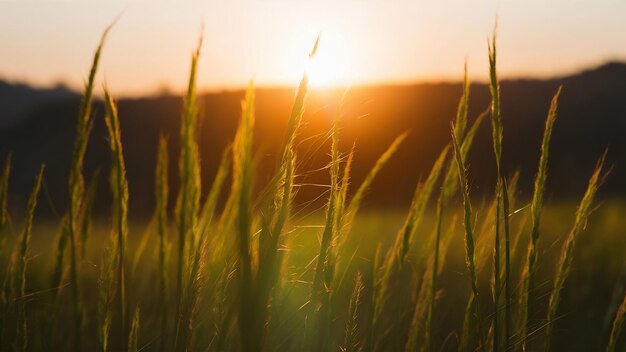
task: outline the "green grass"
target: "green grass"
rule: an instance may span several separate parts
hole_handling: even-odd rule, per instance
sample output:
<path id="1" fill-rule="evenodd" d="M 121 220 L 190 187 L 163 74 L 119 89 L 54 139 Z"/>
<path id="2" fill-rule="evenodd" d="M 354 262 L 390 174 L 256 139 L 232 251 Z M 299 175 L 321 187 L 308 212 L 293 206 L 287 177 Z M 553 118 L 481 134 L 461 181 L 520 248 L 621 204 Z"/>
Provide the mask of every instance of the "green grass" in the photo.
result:
<path id="1" fill-rule="evenodd" d="M 15 351 L 26 351 L 28 342 L 28 325 L 26 317 L 26 294 L 25 290 L 26 286 L 27 258 L 29 244 L 31 240 L 32 226 L 40 188 L 45 166 L 41 165 L 32 192 L 28 200 L 23 229 L 18 241 L 19 243 L 13 256 L 15 258 L 14 267 L 14 280 L 15 298 L 16 320 L 16 328 L 14 346 Z"/>
<path id="2" fill-rule="evenodd" d="M 56 271 L 53 288 L 57 287 L 60 282 L 62 267 L 62 260 L 65 244 L 69 238 L 70 252 L 70 270 L 74 319 L 74 350 L 82 350 L 83 312 L 77 254 L 78 240 L 78 227 L 79 219 L 84 200 L 84 186 L 83 167 L 85 154 L 90 133 L 93 125 L 92 106 L 92 101 L 96 75 L 100 58 L 106 38 L 111 28 L 110 25 L 104 32 L 95 53 L 86 86 L 81 100 L 77 122 L 76 133 L 68 183 L 68 190 L 69 206 L 66 218 L 67 227 L 59 241 L 59 260 L 60 264 Z"/>
<path id="3" fill-rule="evenodd" d="M 0 350 L 118 350 L 367 351 L 382 350 L 437 351 L 581 350 L 617 351 L 625 347 L 622 331 L 626 304 L 607 300 L 607 292 L 622 298 L 624 264 L 625 242 L 618 235 L 626 231 L 626 224 L 621 218 L 626 206 L 618 200 L 597 208 L 596 194 L 606 174 L 602 157 L 576 210 L 572 202 L 546 202 L 544 198 L 550 139 L 556 118 L 559 89 L 548 112 L 532 198 L 528 200 L 516 190 L 519 174 L 503 175 L 502 144 L 505 129 L 501 114 L 495 36 L 489 44 L 491 107 L 477 117 L 468 116 L 470 88 L 467 69 L 449 144 L 417 184 L 411 205 L 405 210 L 361 209 L 368 192 L 408 135 L 399 135 L 381 155 L 360 185 L 349 178 L 357 147 L 341 150 L 342 97 L 338 97 L 336 116 L 327 137 L 329 142 L 328 177 L 324 211 L 296 217 L 294 198 L 304 173 L 296 148 L 306 106 L 308 79 L 305 73 L 296 92 L 273 174 L 267 182 L 255 178 L 255 94 L 252 82 L 241 105 L 239 126 L 231 144 L 226 148 L 209 190 L 201 190 L 198 144 L 199 112 L 196 89 L 202 40 L 192 55 L 190 74 L 181 119 L 178 176 L 180 186 L 173 212 L 169 212 L 168 138 L 162 136 L 156 149 L 154 217 L 146 224 L 128 218 L 128 193 L 120 121 L 112 95 L 104 89 L 107 131 L 111 155 L 109 182 L 113 201 L 110 218 L 93 218 L 91 210 L 96 198 L 97 175 L 85 182 L 82 169 L 93 118 L 91 107 L 97 69 L 107 29 L 96 52 L 80 108 L 68 189 L 69 210 L 56 224 L 44 219 L 34 221 L 36 201 L 43 178 L 42 167 L 24 213 L 24 230 L 14 237 L 7 194 L 11 161 L 7 158 L 0 182 L 0 259 L 7 269 L 0 274 Z M 472 170 L 466 157 L 486 115 L 491 115 L 496 181 L 495 194 L 481 202 L 471 194 Z M 319 43 L 318 37 L 309 56 L 314 57 Z M 575 307 L 589 307 L 588 311 L 577 313 Z"/>
<path id="4" fill-rule="evenodd" d="M 545 352 L 551 350 L 552 333 L 555 323 L 557 311 L 560 301 L 560 294 L 566 280 L 571 270 L 573 258 L 573 251 L 578 238 L 585 228 L 589 216 L 590 216 L 595 195 L 606 174 L 604 174 L 604 155 L 599 161 L 594 172 L 591 177 L 586 191 L 577 209 L 573 228 L 568 234 L 562 249 L 554 282 L 554 286 L 551 292 L 548 306 L 544 347 Z"/>
<path id="5" fill-rule="evenodd" d="M 122 338 L 125 339 L 126 333 L 126 315 L 127 307 L 125 287 L 126 286 L 125 269 L 126 264 L 125 259 L 126 245 L 128 233 L 128 200 L 129 196 L 121 138 L 118 114 L 116 106 L 105 87 L 104 91 L 106 111 L 105 121 L 107 128 L 110 145 L 112 165 L 110 176 L 110 185 L 113 196 L 112 216 L 114 224 L 114 230 L 117 247 L 117 281 L 116 283 L 118 294 L 119 317 L 121 322 L 120 327 Z"/>
<path id="6" fill-rule="evenodd" d="M 168 328 L 168 306 L 169 298 L 168 291 L 169 285 L 167 268 L 168 264 L 169 250 L 170 246 L 167 238 L 168 228 L 167 209 L 169 197 L 168 174 L 168 167 L 169 163 L 168 152 L 168 143 L 166 137 L 160 136 L 157 157 L 157 163 L 155 173 L 155 214 L 157 225 L 158 247 L 158 262 L 159 272 L 158 301 L 161 307 L 159 310 L 160 330 L 160 336 L 166 336 Z M 160 343 L 161 348 L 166 346 L 166 341 L 161 338 Z"/>
<path id="7" fill-rule="evenodd" d="M 541 210 L 546 179 L 550 140 L 553 127 L 556 117 L 558 98 L 561 92 L 561 88 L 559 88 L 551 103 L 550 108 L 546 122 L 541 147 L 541 152 L 538 170 L 535 178 L 533 198 L 531 205 L 531 230 L 530 243 L 528 251 L 527 268 L 524 274 L 524 283 L 523 300 L 520 304 L 521 316 L 522 320 L 520 324 L 522 341 L 526 341 L 529 322 L 532 322 L 533 312 L 533 299 L 532 295 L 535 290 L 535 280 L 538 250 L 539 230 Z"/>
<path id="8" fill-rule="evenodd" d="M 467 181 L 467 174 L 466 165 L 454 130 L 453 128 L 452 135 L 453 143 L 459 178 L 463 196 L 463 222 L 465 230 L 465 237 L 466 259 L 467 269 L 469 273 L 472 293 L 474 300 L 473 307 L 474 305 L 475 318 L 477 322 L 477 331 L 479 344 L 479 348 L 483 351 L 487 349 L 485 338 L 485 328 L 483 324 L 482 313 L 480 306 L 480 299 L 478 287 L 478 280 L 475 261 L 475 243 L 474 232 L 472 222 L 472 213 L 471 202 L 469 192 L 469 187 Z"/>
<path id="9" fill-rule="evenodd" d="M 617 346 L 617 342 L 619 338 L 621 331 L 623 327 L 624 320 L 626 316 L 626 293 L 622 302 L 616 314 L 611 331 L 609 340 L 606 351 L 608 352 L 612 352 L 616 351 Z"/>

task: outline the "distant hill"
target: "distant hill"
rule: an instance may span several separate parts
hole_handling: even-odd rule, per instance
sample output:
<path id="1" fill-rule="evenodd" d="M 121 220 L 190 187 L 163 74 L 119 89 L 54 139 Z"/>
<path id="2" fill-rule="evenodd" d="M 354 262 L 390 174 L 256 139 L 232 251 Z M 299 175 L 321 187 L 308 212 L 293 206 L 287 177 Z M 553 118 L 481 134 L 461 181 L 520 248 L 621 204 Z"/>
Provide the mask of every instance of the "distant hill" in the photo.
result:
<path id="1" fill-rule="evenodd" d="M 22 84 L 11 83 L 0 80 L 0 128 L 6 128 L 20 120 L 20 118 L 30 113 L 36 107 L 53 102 L 66 99 L 74 98 L 79 95 L 60 85 L 53 88 L 43 89 L 38 89 Z"/>
<path id="2" fill-rule="evenodd" d="M 532 190 L 532 179 L 535 173 L 543 127 L 551 98 L 560 84 L 564 85 L 551 146 L 548 188 L 548 197 L 580 197 L 597 159 L 608 146 L 608 160 L 615 166 L 603 189 L 603 196 L 626 196 L 626 93 L 626 63 L 611 63 L 575 75 L 547 80 L 511 80 L 501 82 L 504 129 L 504 167 L 508 175 L 520 169 L 522 189 L 527 193 Z M 350 91 L 344 104 L 341 137 L 342 151 L 348 152 L 356 140 L 356 154 L 353 173 L 354 182 L 359 183 L 376 159 L 396 136 L 408 129 L 410 136 L 377 180 L 366 203 L 371 206 L 406 206 L 416 183 L 429 169 L 440 150 L 449 142 L 450 122 L 454 118 L 462 88 L 460 83 L 424 83 L 416 85 L 357 87 Z M 66 182 L 70 161 L 79 96 L 64 89 L 40 90 L 0 82 L 0 159 L 4 160 L 8 152 L 13 152 L 14 170 L 11 182 L 11 198 L 15 205 L 23 202 L 30 188 L 38 165 L 46 162 L 46 186 L 56 212 L 64 212 L 66 207 Z M 148 215 L 152 211 L 155 157 L 158 135 L 169 135 L 172 189 L 176 190 L 178 132 L 182 100 L 177 95 L 138 99 L 120 99 L 119 111 L 129 179 L 131 211 L 135 215 Z M 299 137 L 299 181 L 304 184 L 299 189 L 299 200 L 315 198 L 324 188 L 306 184 L 328 183 L 326 170 L 312 172 L 328 163 L 328 144 L 327 135 L 341 91 L 312 91 L 308 99 L 304 127 Z M 209 185 L 224 146 L 233 138 L 240 112 L 241 91 L 205 94 L 201 95 L 202 123 L 199 139 L 202 161 L 203 186 Z M 274 163 L 274 153 L 281 140 L 294 96 L 294 89 L 261 89 L 257 90 L 255 141 L 259 166 L 258 183 L 262 185 Z M 472 192 L 477 195 L 491 193 L 495 169 L 492 150 L 490 125 L 487 119 L 481 128 L 469 157 Z M 98 207 L 101 211 L 108 207 L 108 149 L 101 104 L 97 103 L 95 109 L 96 121 L 88 149 L 85 167 L 88 179 L 98 167 L 102 168 Z M 470 115 L 471 121 L 490 104 L 487 85 L 476 83 L 471 86 Z"/>

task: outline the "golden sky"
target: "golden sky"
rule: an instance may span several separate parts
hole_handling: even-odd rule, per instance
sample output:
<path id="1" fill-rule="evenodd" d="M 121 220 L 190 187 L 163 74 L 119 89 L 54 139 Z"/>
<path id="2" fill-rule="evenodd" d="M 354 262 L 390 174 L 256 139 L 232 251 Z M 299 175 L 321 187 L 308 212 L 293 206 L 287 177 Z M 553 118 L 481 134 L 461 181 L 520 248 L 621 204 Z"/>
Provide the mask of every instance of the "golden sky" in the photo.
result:
<path id="1" fill-rule="evenodd" d="M 112 31 L 103 55 L 101 77 L 117 95 L 150 94 L 166 88 L 175 91 L 182 89 L 187 76 L 190 55 L 204 23 L 204 40 L 198 83 L 205 89 L 228 89 L 242 87 L 252 78 L 258 86 L 296 84 L 307 63 L 307 56 L 317 33 L 322 33 L 319 55 L 308 70 L 314 85 L 348 85 L 461 79 L 463 63 L 467 57 L 471 78 L 484 80 L 487 67 L 486 41 L 492 30 L 497 13 L 499 18 L 498 42 L 500 74 L 504 77 L 545 77 L 568 73 L 611 60 L 626 60 L 626 2 L 558 0 L 542 1 L 497 1 L 345 0 L 323 1 L 278 0 L 190 1 L 0 1 L 0 78 L 45 86 L 63 82 L 73 88 L 80 87 L 87 73 L 93 52 L 103 28 L 121 13 L 121 18 Z"/>

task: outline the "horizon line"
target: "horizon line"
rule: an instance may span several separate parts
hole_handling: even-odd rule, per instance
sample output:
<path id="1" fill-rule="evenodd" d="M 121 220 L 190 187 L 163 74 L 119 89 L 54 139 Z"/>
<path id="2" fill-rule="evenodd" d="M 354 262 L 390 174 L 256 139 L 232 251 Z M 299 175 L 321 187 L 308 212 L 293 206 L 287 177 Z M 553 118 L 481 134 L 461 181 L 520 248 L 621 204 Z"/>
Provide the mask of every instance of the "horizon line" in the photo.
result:
<path id="1" fill-rule="evenodd" d="M 420 78 L 390 79 L 371 80 L 352 84 L 338 84 L 314 86 L 308 88 L 312 91 L 328 91 L 351 88 L 401 87 L 407 87 L 421 85 L 462 84 L 462 77 L 456 78 L 444 76 L 438 77 L 425 77 Z M 500 82 L 523 81 L 546 81 L 559 80 L 589 72 L 611 65 L 621 65 L 626 66 L 626 58 L 612 58 L 593 64 L 581 65 L 576 69 L 570 69 L 548 74 L 519 73 L 501 74 Z M 168 96 L 179 96 L 184 94 L 185 88 L 177 88 L 169 86 L 166 83 L 160 86 L 140 92 L 130 90 L 116 94 L 119 99 L 135 99 Z M 0 83 L 5 83 L 10 85 L 27 87 L 36 90 L 48 90 L 63 89 L 69 92 L 79 95 L 82 89 L 70 83 L 60 80 L 54 83 L 35 83 L 19 79 L 9 79 L 0 77 Z M 232 93 L 246 91 L 249 82 L 240 84 L 201 85 L 197 86 L 197 95 L 210 94 Z M 297 81 L 291 84 L 285 83 L 264 83 L 254 86 L 259 90 L 270 90 L 293 89 L 297 87 Z M 485 85 L 489 82 L 488 77 L 482 77 L 470 81 L 471 84 Z M 99 98 L 102 92 L 98 91 L 93 94 Z"/>

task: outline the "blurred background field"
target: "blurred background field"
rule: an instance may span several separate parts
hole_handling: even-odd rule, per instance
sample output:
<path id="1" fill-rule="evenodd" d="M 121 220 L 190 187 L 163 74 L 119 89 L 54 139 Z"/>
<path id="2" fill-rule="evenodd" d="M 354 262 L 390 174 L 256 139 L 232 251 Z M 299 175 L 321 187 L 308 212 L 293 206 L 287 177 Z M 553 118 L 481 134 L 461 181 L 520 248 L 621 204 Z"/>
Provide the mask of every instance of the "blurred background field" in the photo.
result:
<path id="1" fill-rule="evenodd" d="M 626 141 L 623 137 L 626 119 L 626 63 L 611 63 L 570 76 L 548 80 L 518 80 L 501 82 L 503 119 L 508 132 L 504 141 L 504 172 L 508 175 L 520 170 L 520 185 L 525 195 L 531 194 L 545 118 L 552 96 L 560 84 L 564 85 L 559 107 L 559 118 L 555 123 L 546 197 L 574 198 L 584 190 L 589 173 L 604 150 L 608 148 L 607 163 L 614 167 L 600 193 L 612 199 L 626 196 L 626 165 L 619 161 L 626 160 Z M 462 87 L 461 82 L 387 86 L 353 87 L 348 90 L 343 107 L 341 149 L 347 151 L 356 143 L 352 178 L 358 184 L 392 140 L 403 132 L 409 131 L 406 141 L 377 180 L 365 205 L 392 207 L 407 206 L 418 178 L 424 177 L 440 151 L 449 141 L 450 123 L 454 118 Z M 75 118 L 80 97 L 76 92 L 40 90 L 4 83 L 0 101 L 6 122 L 0 126 L 0 158 L 11 152 L 14 156 L 12 194 L 23 195 L 30 191 L 32 178 L 41 162 L 47 165 L 46 184 L 54 206 L 61 209 L 67 206 L 66 176 L 71 160 Z M 119 99 L 119 112 L 129 183 L 131 216 L 149 216 L 153 210 L 156 146 L 160 133 L 169 138 L 172 159 L 178 154 L 180 119 L 183 99 L 175 94 L 137 99 Z M 337 105 L 346 89 L 311 88 L 297 147 L 301 172 L 300 183 L 320 184 L 327 178 L 327 171 L 317 169 L 326 164 L 330 142 L 327 137 Z M 217 168 L 223 148 L 233 139 L 238 121 L 243 90 L 203 94 L 199 96 L 200 116 L 199 143 L 203 186 L 206 191 Z M 274 164 L 275 153 L 280 145 L 293 99 L 294 89 L 261 89 L 257 91 L 255 143 L 259 182 L 265 182 Z M 489 121 L 484 121 L 478 130 L 475 144 L 468 157 L 472 195 L 490 193 L 495 179 Z M 99 168 L 103 175 L 107 175 L 109 155 L 102 103 L 96 101 L 93 136 L 87 148 L 85 171 L 87 179 Z M 489 107 L 490 98 L 487 85 L 479 82 L 471 85 L 469 121 Z M 105 182 L 100 182 L 96 206 L 98 212 L 108 211 L 109 188 Z M 316 198 L 321 189 L 311 186 L 303 186 L 298 189 L 299 202 Z M 176 159 L 170 164 L 171 194 L 176 194 L 178 188 Z M 43 201 L 40 211 L 50 213 L 49 204 Z M 25 197 L 15 197 L 14 201 L 25 201 Z M 322 198 L 315 206 L 325 203 Z"/>
<path id="2" fill-rule="evenodd" d="M 622 201 L 608 201 L 601 203 L 590 219 L 587 229 L 581 237 L 574 258 L 575 266 L 562 293 L 563 297 L 554 343 L 558 350 L 577 351 L 602 350 L 611 327 L 612 319 L 626 284 L 626 267 L 623 259 L 626 252 L 626 243 L 623 239 L 626 227 L 622 217 L 626 210 L 626 203 Z M 295 219 L 284 248 L 287 254 L 283 269 L 285 278 L 283 289 L 287 293 L 283 308 L 286 312 L 295 311 L 306 303 L 313 274 L 310 264 L 317 254 L 319 235 L 324 220 L 322 213 L 310 213 Z M 455 350 L 459 332 L 457 328 L 463 321 L 462 311 L 469 292 L 463 245 L 463 231 L 460 225 L 449 222 L 446 226 L 452 227 L 452 239 L 441 277 L 440 312 L 436 319 L 441 341 L 447 340 L 441 350 Z M 377 246 L 381 245 L 383 252 L 391 247 L 406 214 L 401 210 L 366 210 L 356 218 L 348 251 L 356 251 L 347 273 L 347 280 L 351 280 L 358 271 L 370 277 Z M 42 220 L 35 225 L 29 258 L 28 307 L 32 319 L 54 306 L 49 285 L 51 269 L 54 265 L 54 248 L 59 230 L 58 222 Z M 570 230 L 576 202 L 551 202 L 545 206 L 542 226 L 543 246 L 540 254 L 538 300 L 543 303 L 551 288 L 550 281 L 556 271 L 556 263 L 565 233 Z M 153 292 L 159 288 L 153 277 L 145 274 L 152 272 L 158 259 L 157 241 L 151 237 L 139 258 L 131 264 L 129 300 L 141 302 L 144 322 L 156 321 Z M 110 232 L 110 223 L 98 219 L 94 224 L 86 256 L 82 262 L 87 306 L 94 306 L 97 298 L 97 280 L 103 243 Z M 396 283 L 411 290 L 411 284 L 417 285 L 411 277 L 422 271 L 417 255 L 427 257 L 432 247 L 432 235 L 434 214 L 428 212 L 417 240 L 417 252 L 411 254 L 410 274 Z M 280 348 L 295 349 L 289 339 L 300 333 L 303 327 L 297 320 L 285 321 L 272 338 L 286 343 Z M 348 313 L 346 305 L 336 307 L 332 330 L 342 333 Z M 488 234 L 480 234 L 479 247 L 483 252 L 483 260 L 488 262 L 493 247 Z M 522 233 L 514 261 L 515 272 L 520 267 L 528 240 Z M 151 225 L 141 221 L 135 221 L 130 224 L 130 234 L 143 234 Z M 525 207 L 511 217 L 512 222 L 526 221 L 528 210 L 526 202 L 520 201 L 519 206 Z M 481 284 L 485 291 L 489 290 L 489 263 L 480 272 Z M 149 350 L 156 349 L 156 339 L 147 334 L 140 344 Z M 135 252 L 140 245 L 140 237 L 129 237 L 129 250 Z M 398 322 L 410 320 L 410 309 L 403 309 L 395 318 Z M 540 330 L 530 339 L 538 349 L 542 339 Z M 487 204 L 476 204 L 477 217 L 485 213 Z M 363 317 L 367 316 L 370 303 L 367 298 L 363 302 Z M 47 349 L 45 342 L 41 341 L 35 349 Z M 9 246 L 16 234 L 8 235 L 10 240 L 3 245 Z M 91 312 L 89 324 L 94 324 L 95 312 Z M 63 341 L 55 341 L 54 346 L 64 346 Z M 347 300 L 349 291 L 340 293 Z M 370 295 L 370 288 L 366 288 L 365 298 Z M 519 294 L 520 286 L 515 286 L 515 293 Z M 69 286 L 65 284 L 62 290 L 68 290 Z M 458 214 L 455 210 L 454 218 L 458 220 Z M 210 341 L 213 336 L 203 336 Z"/>

